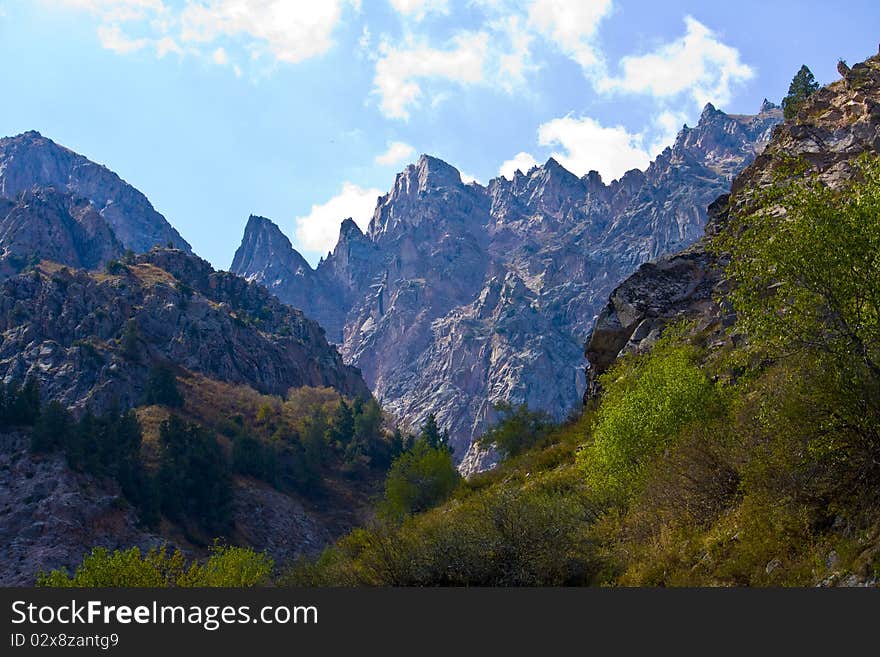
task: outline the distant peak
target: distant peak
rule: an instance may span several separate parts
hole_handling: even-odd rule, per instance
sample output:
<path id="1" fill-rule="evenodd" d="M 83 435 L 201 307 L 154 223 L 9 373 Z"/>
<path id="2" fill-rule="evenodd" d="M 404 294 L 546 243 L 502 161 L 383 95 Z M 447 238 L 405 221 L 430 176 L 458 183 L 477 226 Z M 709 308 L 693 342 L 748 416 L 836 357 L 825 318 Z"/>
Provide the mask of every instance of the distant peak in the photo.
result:
<path id="1" fill-rule="evenodd" d="M 290 241 L 277 224 L 265 217 L 258 215 L 250 214 L 245 230 L 245 236 L 259 234 L 265 234 L 274 242 L 280 242 L 292 249 Z"/>
<path id="2" fill-rule="evenodd" d="M 426 154 L 422 154 L 419 159 L 416 168 L 420 188 L 425 189 L 429 187 L 455 186 L 462 184 L 460 173 L 455 167 L 438 158 Z"/>
<path id="3" fill-rule="evenodd" d="M 362 238 L 364 235 L 360 228 L 354 220 L 351 217 L 347 218 L 341 222 L 339 240 L 348 240 L 354 238 Z"/>
<path id="4" fill-rule="evenodd" d="M 702 111 L 701 115 L 701 119 L 709 117 L 720 112 L 716 108 L 711 102 L 707 102 Z"/>
<path id="5" fill-rule="evenodd" d="M 591 170 L 581 178 L 590 185 L 595 186 L 603 186 L 604 184 L 601 175 L 598 171 L 594 170 Z"/>

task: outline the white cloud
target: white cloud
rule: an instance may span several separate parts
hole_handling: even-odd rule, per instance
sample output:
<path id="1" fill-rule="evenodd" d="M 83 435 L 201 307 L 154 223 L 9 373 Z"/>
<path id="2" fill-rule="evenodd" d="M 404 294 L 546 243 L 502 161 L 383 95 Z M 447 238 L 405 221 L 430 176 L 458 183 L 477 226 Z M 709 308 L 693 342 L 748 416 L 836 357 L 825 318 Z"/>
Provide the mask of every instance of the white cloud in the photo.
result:
<path id="1" fill-rule="evenodd" d="M 645 169 L 651 160 L 650 154 L 643 148 L 643 135 L 629 133 L 623 126 L 604 127 L 590 117 L 575 118 L 569 115 L 541 125 L 538 132 L 539 141 L 542 146 L 555 146 L 562 149 L 552 155 L 561 165 L 580 176 L 591 170 L 597 170 L 606 181 L 619 178 L 627 171 L 634 168 Z"/>
<path id="2" fill-rule="evenodd" d="M 162 0 L 54 0 L 58 4 L 77 9 L 89 11 L 99 16 L 103 23 L 115 23 L 138 20 L 157 14 L 165 13 L 167 9 Z"/>
<path id="3" fill-rule="evenodd" d="M 583 69 L 588 70 L 602 63 L 601 54 L 594 42 L 600 22 L 611 12 L 612 0 L 533 0 L 528 13 L 529 24 L 543 36 L 557 45 L 561 51 L 578 63 Z"/>
<path id="4" fill-rule="evenodd" d="M 403 15 L 414 18 L 416 21 L 420 21 L 429 13 L 436 13 L 447 14 L 449 9 L 447 0 L 390 0 L 390 3 L 397 12 Z"/>
<path id="5" fill-rule="evenodd" d="M 524 84 L 526 72 L 534 71 L 538 67 L 532 62 L 531 47 L 534 37 L 525 27 L 519 16 L 513 15 L 493 23 L 492 27 L 505 36 L 510 46 L 510 50 L 499 55 L 498 64 L 498 77 L 504 90 L 510 93 L 518 86 Z"/>
<path id="6" fill-rule="evenodd" d="M 142 38 L 134 39 L 126 36 L 118 25 L 103 25 L 98 28 L 97 34 L 102 47 L 119 54 L 129 54 L 140 50 L 149 45 L 150 41 Z"/>
<path id="7" fill-rule="evenodd" d="M 324 53 L 333 46 L 333 32 L 342 17 L 343 0 L 323 0 L 319 2 L 295 3 L 288 0 L 210 0 L 206 2 L 191 3 L 184 8 L 180 16 L 182 40 L 200 43 L 210 43 L 222 37 L 243 38 L 248 40 L 248 49 L 253 53 L 262 54 L 267 51 L 278 61 L 296 63 Z"/>
<path id="8" fill-rule="evenodd" d="M 169 52 L 183 53 L 182 44 L 190 44 L 185 52 L 211 57 L 220 49 L 234 45 L 243 47 L 254 60 L 266 56 L 275 61 L 295 63 L 326 53 L 334 44 L 333 34 L 343 15 L 344 8 L 349 5 L 359 10 L 361 0 L 323 0 L 309 3 L 286 0 L 187 0 L 184 6 L 166 4 L 161 0 L 46 0 L 59 5 L 90 12 L 99 20 L 98 35 L 103 46 L 119 53 L 131 52 L 152 44 L 160 58 Z M 143 37 L 132 40 L 123 33 L 122 26 L 136 29 Z"/>
<path id="9" fill-rule="evenodd" d="M 157 40 L 155 44 L 157 55 L 160 59 L 172 52 L 179 55 L 184 52 L 178 43 L 171 37 L 166 36 Z"/>
<path id="10" fill-rule="evenodd" d="M 539 164 L 530 153 L 524 152 L 519 152 L 512 158 L 502 163 L 499 169 L 498 174 L 512 180 L 516 171 L 518 170 L 526 174 L 531 168 Z"/>
<path id="11" fill-rule="evenodd" d="M 404 163 L 414 155 L 415 149 L 410 145 L 406 143 L 398 141 L 394 141 L 389 143 L 386 151 L 375 158 L 375 163 L 384 166 L 392 166 Z"/>
<path id="12" fill-rule="evenodd" d="M 477 177 L 463 171 L 460 171 L 460 178 L 464 184 L 469 184 L 473 182 L 480 184 L 483 184 Z"/>
<path id="13" fill-rule="evenodd" d="M 222 66 L 228 64 L 229 60 L 228 56 L 224 48 L 218 47 L 212 54 L 212 58 L 215 63 Z"/>
<path id="14" fill-rule="evenodd" d="M 340 225 L 345 218 L 351 217 L 362 230 L 366 230 L 376 205 L 377 199 L 383 192 L 376 188 L 365 189 L 350 182 L 345 182 L 338 194 L 322 204 L 313 205 L 309 214 L 295 219 L 297 240 L 304 249 L 323 253 L 332 250 L 338 240 Z"/>
<path id="15" fill-rule="evenodd" d="M 692 17 L 688 15 L 685 19 L 686 34 L 675 41 L 665 44 L 649 54 L 624 57 L 619 64 L 623 74 L 619 77 L 604 77 L 596 82 L 598 90 L 649 94 L 659 98 L 669 98 L 684 94 L 690 95 L 697 105 L 701 106 L 710 101 L 723 105 L 729 103 L 733 85 L 751 79 L 754 75 L 753 69 L 741 61 L 738 50 L 719 41 L 714 32 Z"/>
<path id="16" fill-rule="evenodd" d="M 380 109 L 388 118 L 408 119 L 410 107 L 418 104 L 423 94 L 420 82 L 426 79 L 440 79 L 462 84 L 475 84 L 483 81 L 485 60 L 487 55 L 489 35 L 484 32 L 464 32 L 453 37 L 450 49 L 434 49 L 423 42 L 415 43 L 411 38 L 399 48 L 385 41 L 380 45 L 380 56 L 375 67 L 374 90 L 380 97 Z"/>

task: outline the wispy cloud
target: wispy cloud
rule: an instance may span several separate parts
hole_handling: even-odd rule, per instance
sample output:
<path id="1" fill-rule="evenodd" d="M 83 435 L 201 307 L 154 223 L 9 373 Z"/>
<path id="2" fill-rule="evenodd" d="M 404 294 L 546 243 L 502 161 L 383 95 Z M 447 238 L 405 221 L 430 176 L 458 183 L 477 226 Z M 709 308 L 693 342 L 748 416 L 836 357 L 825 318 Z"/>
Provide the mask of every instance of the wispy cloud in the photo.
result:
<path id="1" fill-rule="evenodd" d="M 434 48 L 423 41 L 410 38 L 401 46 L 394 45 L 389 41 L 385 41 L 380 45 L 379 54 L 375 69 L 374 90 L 380 97 L 380 108 L 386 117 L 398 119 L 408 119 L 411 107 L 419 104 L 423 95 L 422 82 L 427 79 L 438 79 L 463 85 L 481 83 L 484 78 L 484 66 L 488 51 L 488 34 L 484 32 L 464 32 L 455 36 L 446 48 Z"/>
<path id="2" fill-rule="evenodd" d="M 686 33 L 682 37 L 664 45 L 649 53 L 624 57 L 620 63 L 621 74 L 617 76 L 604 76 L 595 83 L 600 91 L 647 94 L 659 99 L 672 99 L 679 96 L 689 96 L 699 107 L 710 101 L 722 104 L 729 103 L 734 85 L 750 80 L 754 75 L 754 70 L 742 61 L 738 50 L 721 42 L 713 31 L 692 17 L 688 15 L 685 19 Z"/>
<path id="3" fill-rule="evenodd" d="M 399 141 L 389 142 L 387 150 L 375 157 L 375 163 L 384 166 L 393 166 L 401 164 L 411 159 L 415 152 L 415 148 L 406 143 Z"/>
<path id="4" fill-rule="evenodd" d="M 360 8 L 360 0 L 323 0 L 319 2 L 303 3 L 286 0 L 190 0 L 182 7 L 158 0 L 46 0 L 60 6 L 86 11 L 95 16 L 98 22 L 97 32 L 101 46 L 121 54 L 132 53 L 153 45 L 159 58 L 169 53 L 198 55 L 218 61 L 217 52 L 227 52 L 231 46 L 244 49 L 250 59 L 267 58 L 272 61 L 293 64 L 324 54 L 334 46 L 334 31 L 341 21 L 346 7 Z"/>

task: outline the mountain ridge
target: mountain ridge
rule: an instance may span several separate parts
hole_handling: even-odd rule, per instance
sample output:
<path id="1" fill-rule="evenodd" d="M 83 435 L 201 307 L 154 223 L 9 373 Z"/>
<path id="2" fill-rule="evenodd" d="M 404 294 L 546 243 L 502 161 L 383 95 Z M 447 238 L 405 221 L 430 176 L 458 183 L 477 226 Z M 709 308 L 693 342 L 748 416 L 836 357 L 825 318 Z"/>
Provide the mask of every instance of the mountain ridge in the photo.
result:
<path id="1" fill-rule="evenodd" d="M 275 277 L 274 256 L 256 251 L 238 254 L 231 270 L 265 286 L 326 326 L 328 339 L 339 344 L 345 360 L 360 367 L 373 392 L 396 418 L 415 428 L 432 412 L 450 433 L 459 459 L 463 457 L 471 442 L 495 419 L 494 402 L 527 403 L 560 419 L 576 406 L 585 388 L 583 346 L 593 320 L 613 286 L 642 263 L 692 243 L 702 234 L 708 204 L 728 188 L 732 175 L 751 161 L 781 120 L 780 109 L 767 102 L 755 116 L 728 115 L 707 104 L 697 127 L 684 127 L 673 145 L 663 151 L 645 171 L 633 170 L 606 184 L 595 171 L 578 178 L 551 157 L 545 164 L 489 181 L 486 186 L 463 184 L 456 168 L 426 154 L 398 174 L 389 192 L 380 197 L 366 233 L 347 228 L 331 254 L 314 269 L 303 270 L 294 276 Z"/>

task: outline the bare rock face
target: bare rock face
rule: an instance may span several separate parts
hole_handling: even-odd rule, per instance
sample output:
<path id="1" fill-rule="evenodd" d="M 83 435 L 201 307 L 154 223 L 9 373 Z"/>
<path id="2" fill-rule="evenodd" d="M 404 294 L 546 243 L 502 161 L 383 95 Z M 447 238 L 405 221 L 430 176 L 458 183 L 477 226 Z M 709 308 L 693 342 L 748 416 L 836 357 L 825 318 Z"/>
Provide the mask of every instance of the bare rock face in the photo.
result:
<path id="1" fill-rule="evenodd" d="M 14 202 L 0 198 L 0 268 L 7 274 L 30 262 L 46 259 L 78 268 L 95 269 L 122 255 L 124 249 L 105 220 L 88 200 L 45 187 L 35 187 L 19 194 Z"/>
<path id="2" fill-rule="evenodd" d="M 725 229 L 729 216 L 749 212 L 752 193 L 772 184 L 778 169 L 797 156 L 829 186 L 835 187 L 851 178 L 853 163 L 862 153 L 880 153 L 880 56 L 876 56 L 845 71 L 844 78 L 819 90 L 806 101 L 795 119 L 781 124 L 774 130 L 771 141 L 759 156 L 733 180 L 731 195 L 721 195 L 708 209 L 707 236 L 681 252 L 642 266 L 615 289 L 598 317 L 585 349 L 590 364 L 587 395 L 597 392 L 596 379 L 623 353 L 648 351 L 670 321 L 685 318 L 697 321 L 696 332 L 702 334 L 707 344 L 717 343 L 724 329 L 734 324 L 736 315 L 723 299 L 728 286 L 723 273 L 725 261 L 708 248 L 708 238 Z"/>
<path id="3" fill-rule="evenodd" d="M 110 274 L 96 274 L 48 263 L 6 280 L 0 288 L 0 378 L 21 380 L 35 375 L 45 398 L 57 399 L 73 408 L 91 407 L 96 413 L 114 405 L 125 408 L 141 403 L 149 367 L 160 360 L 225 382 L 246 384 L 261 392 L 284 395 L 292 386 L 330 386 L 349 396 L 370 395 L 357 369 L 344 364 L 337 350 L 326 342 L 322 328 L 298 311 L 281 303 L 265 289 L 226 272 L 215 272 L 206 261 L 176 249 L 155 249 Z"/>
<path id="4" fill-rule="evenodd" d="M 144 252 L 155 246 L 172 245 L 187 252 L 191 251 L 190 246 L 154 207 L 143 194 L 125 182 L 109 169 L 63 147 L 32 130 L 14 137 L 0 139 L 0 196 L 11 200 L 34 187 L 53 187 L 60 192 L 71 192 L 74 196 L 88 199 L 94 206 L 96 211 L 107 223 L 123 246 L 136 252 Z"/>
<path id="5" fill-rule="evenodd" d="M 283 240 L 274 240 L 271 255 L 246 233 L 232 270 L 248 279 L 266 283 L 280 298 L 302 308 L 307 315 L 326 322 L 331 340 L 339 340 L 345 361 L 358 366 L 376 396 L 399 421 L 416 429 L 431 412 L 450 433 L 458 459 L 495 418 L 494 402 L 525 403 L 562 419 L 579 404 L 586 385 L 583 345 L 597 314 L 616 285 L 645 262 L 687 246 L 701 237 L 707 218 L 706 205 L 728 189 L 733 176 L 755 158 L 782 117 L 779 108 L 767 102 L 756 116 L 727 115 L 708 104 L 696 128 L 683 128 L 676 141 L 644 171 L 633 170 L 607 185 L 595 171 L 578 178 L 554 160 L 508 179 L 496 178 L 487 185 L 463 184 L 456 168 L 426 155 L 397 175 L 392 191 L 380 198 L 366 236 L 351 221 L 343 224 L 338 246 L 314 271 L 277 265 L 295 260 Z M 475 452 L 466 459 L 473 471 L 492 461 Z M 302 294 L 309 289 L 322 290 L 317 296 Z"/>
<path id="6" fill-rule="evenodd" d="M 12 434 L 0 434 L 0 586 L 33 586 L 36 573 L 62 567 L 73 569 L 92 548 L 125 549 L 136 546 L 144 550 L 163 544 L 161 538 L 137 528 L 137 512 L 124 501 L 116 485 L 88 475 L 72 472 L 60 454 L 35 457 L 27 450 L 27 436 Z"/>

